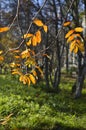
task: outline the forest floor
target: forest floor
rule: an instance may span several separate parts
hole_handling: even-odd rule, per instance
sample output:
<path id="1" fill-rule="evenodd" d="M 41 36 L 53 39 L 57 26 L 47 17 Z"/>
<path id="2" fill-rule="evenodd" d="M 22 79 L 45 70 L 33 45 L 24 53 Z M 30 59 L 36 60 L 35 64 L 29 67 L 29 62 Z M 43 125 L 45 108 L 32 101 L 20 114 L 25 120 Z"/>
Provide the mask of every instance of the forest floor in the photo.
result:
<path id="1" fill-rule="evenodd" d="M 45 84 L 41 82 L 41 83 L 34 86 L 31 85 L 30 87 L 23 85 L 18 80 L 18 79 L 13 77 L 9 75 L 0 75 L 0 130 L 86 130 L 86 84 L 84 84 L 84 86 L 81 98 L 75 100 L 71 94 L 71 89 L 72 85 L 74 82 L 74 78 L 64 76 L 61 81 L 59 93 L 54 93 L 46 92 Z"/>

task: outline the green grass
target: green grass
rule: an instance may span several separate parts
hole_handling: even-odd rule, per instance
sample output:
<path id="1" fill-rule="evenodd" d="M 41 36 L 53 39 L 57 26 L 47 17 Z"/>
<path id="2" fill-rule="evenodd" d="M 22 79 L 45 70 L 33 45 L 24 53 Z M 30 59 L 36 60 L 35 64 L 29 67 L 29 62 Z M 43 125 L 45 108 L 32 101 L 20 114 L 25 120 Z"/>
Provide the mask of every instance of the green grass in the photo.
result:
<path id="1" fill-rule="evenodd" d="M 86 88 L 83 89 L 83 94 L 81 98 L 76 100 L 74 99 L 73 98 L 71 94 L 71 88 L 73 81 L 73 79 L 70 80 L 69 78 L 64 79 L 63 77 L 62 81 L 63 81 L 60 85 L 61 91 L 58 93 L 48 93 L 45 91 L 45 87 L 41 82 L 40 84 L 35 86 L 36 87 L 29 87 L 25 86 L 18 82 L 17 78 L 15 79 L 12 77 L 8 75 L 7 76 L 3 75 L 1 75 L 0 78 L 0 122 L 7 116 L 12 113 L 14 114 L 11 116 L 9 121 L 4 125 L 1 124 L 0 126 L 0 130 L 46 130 L 58 130 L 58 128 L 62 130 L 72 130 L 77 129 L 82 130 L 86 130 Z"/>

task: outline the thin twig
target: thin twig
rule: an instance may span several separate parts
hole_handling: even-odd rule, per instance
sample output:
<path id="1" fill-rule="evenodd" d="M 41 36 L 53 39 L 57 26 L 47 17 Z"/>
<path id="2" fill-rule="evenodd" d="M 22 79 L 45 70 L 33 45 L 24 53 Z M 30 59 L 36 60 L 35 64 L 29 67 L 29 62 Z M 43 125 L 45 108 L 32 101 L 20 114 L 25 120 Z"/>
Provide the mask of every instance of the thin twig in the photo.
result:
<path id="1" fill-rule="evenodd" d="M 9 27 L 11 30 L 11 28 L 13 25 L 18 16 L 19 9 L 20 3 L 20 1 L 18 0 L 17 7 L 16 14 L 12 22 Z"/>

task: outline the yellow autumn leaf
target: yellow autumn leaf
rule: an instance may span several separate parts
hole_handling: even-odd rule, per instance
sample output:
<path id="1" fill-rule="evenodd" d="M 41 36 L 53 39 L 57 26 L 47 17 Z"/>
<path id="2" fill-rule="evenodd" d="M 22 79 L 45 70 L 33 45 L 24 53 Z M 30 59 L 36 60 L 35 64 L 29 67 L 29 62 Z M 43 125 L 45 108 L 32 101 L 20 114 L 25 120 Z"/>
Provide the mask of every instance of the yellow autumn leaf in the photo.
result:
<path id="1" fill-rule="evenodd" d="M 24 38 L 29 38 L 33 36 L 33 34 L 29 33 L 27 34 L 26 35 L 25 33 Z"/>
<path id="2" fill-rule="evenodd" d="M 11 50 L 15 53 L 19 53 L 21 51 L 19 50 Z"/>
<path id="3" fill-rule="evenodd" d="M 75 41 L 71 42 L 70 47 L 70 51 L 72 52 L 76 45 L 76 41 L 74 40 Z"/>
<path id="4" fill-rule="evenodd" d="M 76 39 L 76 42 L 79 44 L 81 44 L 81 40 Z"/>
<path id="5" fill-rule="evenodd" d="M 0 61 L 3 61 L 4 59 L 4 57 L 2 56 L 0 56 Z"/>
<path id="6" fill-rule="evenodd" d="M 31 45 L 31 37 L 28 42 L 25 43 L 29 46 Z"/>
<path id="7" fill-rule="evenodd" d="M 27 84 L 27 76 L 25 75 L 21 75 L 19 79 L 20 82 L 23 82 L 23 84 Z"/>
<path id="8" fill-rule="evenodd" d="M 35 35 L 36 37 L 37 43 L 40 43 L 41 41 L 41 32 L 39 31 L 37 31 Z"/>
<path id="9" fill-rule="evenodd" d="M 79 50 L 82 52 L 86 51 L 85 50 L 83 43 L 81 43 L 80 47 L 79 45 Z"/>
<path id="10" fill-rule="evenodd" d="M 36 84 L 36 80 L 34 76 L 31 74 L 29 76 L 30 79 L 33 84 Z"/>
<path id="11" fill-rule="evenodd" d="M 14 62 L 12 62 L 11 64 L 10 62 L 10 67 L 14 68 L 16 66 Z"/>
<path id="12" fill-rule="evenodd" d="M 67 38 L 67 43 L 71 42 L 73 39 L 74 41 L 75 35 L 74 33 L 73 35 L 69 36 L 68 40 Z"/>
<path id="13" fill-rule="evenodd" d="M 45 25 L 43 25 L 43 28 L 46 33 L 47 33 L 48 29 L 49 28 Z"/>
<path id="14" fill-rule="evenodd" d="M 80 37 L 78 38 L 82 39 L 81 35 L 79 34 L 75 34 L 75 37 Z"/>
<path id="15" fill-rule="evenodd" d="M 83 30 L 83 28 L 81 27 L 76 27 L 75 30 L 75 32 L 82 32 Z"/>
<path id="16" fill-rule="evenodd" d="M 11 28 L 7 27 L 3 27 L 1 28 L 0 29 L 0 33 L 3 32 L 7 31 Z"/>
<path id="17" fill-rule="evenodd" d="M 75 30 L 71 30 L 66 34 L 65 38 L 67 38 L 74 33 Z"/>
<path id="18" fill-rule="evenodd" d="M 65 27 L 71 24 L 71 22 L 69 21 L 67 22 L 66 22 L 62 25 Z"/>
<path id="19" fill-rule="evenodd" d="M 35 77 L 37 76 L 37 73 L 34 69 L 32 72 Z"/>
<path id="20" fill-rule="evenodd" d="M 13 56 L 17 59 L 21 58 L 20 57 L 20 56 L 15 55 L 17 56 Z"/>
<path id="21" fill-rule="evenodd" d="M 22 65 L 17 63 L 16 66 L 19 67 Z"/>
<path id="22" fill-rule="evenodd" d="M 32 44 L 33 46 L 37 46 L 37 39 L 35 35 L 32 37 Z"/>
<path id="23" fill-rule="evenodd" d="M 20 72 L 18 71 L 13 71 L 12 74 L 15 75 L 16 74 L 20 75 Z"/>
<path id="24" fill-rule="evenodd" d="M 23 79 L 23 75 L 21 75 L 19 79 L 19 80 L 21 83 Z"/>
<path id="25" fill-rule="evenodd" d="M 38 19 L 36 19 L 32 22 L 34 23 L 38 26 L 43 26 L 44 25 L 42 21 Z"/>
<path id="26" fill-rule="evenodd" d="M 74 50 L 74 52 L 76 55 L 78 51 L 78 47 L 76 46 L 75 46 L 73 52 Z"/>
<path id="27" fill-rule="evenodd" d="M 84 51 L 84 44 L 80 42 L 76 42 L 78 43 L 76 44 L 79 50 L 82 52 Z"/>
<path id="28" fill-rule="evenodd" d="M 27 49 L 21 53 L 21 55 L 22 59 L 30 57 L 30 53 L 28 49 Z"/>

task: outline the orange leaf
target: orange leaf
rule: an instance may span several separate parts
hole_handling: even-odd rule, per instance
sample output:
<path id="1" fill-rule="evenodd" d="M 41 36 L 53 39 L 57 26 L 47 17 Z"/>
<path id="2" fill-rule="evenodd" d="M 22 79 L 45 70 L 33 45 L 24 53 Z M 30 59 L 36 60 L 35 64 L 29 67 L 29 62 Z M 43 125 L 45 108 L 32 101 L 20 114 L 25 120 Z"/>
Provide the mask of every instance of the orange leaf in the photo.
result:
<path id="1" fill-rule="evenodd" d="M 79 49 L 82 53 L 85 49 L 83 43 L 81 43 L 80 47 L 79 45 Z"/>
<path id="2" fill-rule="evenodd" d="M 41 33 L 42 32 L 38 31 L 36 33 L 36 39 L 39 44 L 41 41 Z"/>
<path id="3" fill-rule="evenodd" d="M 78 40 L 75 41 L 79 44 L 81 44 L 81 40 L 76 39 Z"/>
<path id="4" fill-rule="evenodd" d="M 82 39 L 81 35 L 79 34 L 75 34 L 75 36 L 81 38 Z"/>
<path id="5" fill-rule="evenodd" d="M 31 39 L 29 39 L 30 40 L 26 43 L 29 47 L 31 44 Z"/>
<path id="6" fill-rule="evenodd" d="M 18 74 L 18 75 L 22 74 L 18 71 L 13 71 L 12 73 L 13 75 Z"/>
<path id="7" fill-rule="evenodd" d="M 65 27 L 71 24 L 71 22 L 69 21 L 67 22 L 66 22 L 62 25 Z"/>
<path id="8" fill-rule="evenodd" d="M 23 79 L 23 75 L 21 75 L 19 79 L 20 83 Z"/>
<path id="9" fill-rule="evenodd" d="M 79 50 L 82 52 L 84 51 L 84 44 L 78 40 L 76 40 L 77 44 L 76 44 Z"/>
<path id="10" fill-rule="evenodd" d="M 29 77 L 32 83 L 35 84 L 36 82 L 36 81 L 35 77 L 31 74 L 30 73 Z"/>
<path id="11" fill-rule="evenodd" d="M 72 52 L 76 45 L 76 41 L 74 40 L 70 45 L 70 51 Z"/>
<path id="12" fill-rule="evenodd" d="M 36 18 L 33 22 L 38 26 L 43 26 L 43 22 L 41 20 L 37 19 Z"/>
<path id="13" fill-rule="evenodd" d="M 73 50 L 76 55 L 78 51 L 78 47 L 76 46 L 75 46 L 74 50 Z"/>
<path id="14" fill-rule="evenodd" d="M 32 39 L 32 45 L 35 46 L 37 45 L 37 39 L 35 35 L 34 35 Z"/>
<path id="15" fill-rule="evenodd" d="M 35 77 L 37 76 L 37 74 L 35 70 L 32 71 L 32 72 Z"/>
<path id="16" fill-rule="evenodd" d="M 12 62 L 11 64 L 10 62 L 10 67 L 14 68 L 16 66 L 14 62 Z"/>
<path id="17" fill-rule="evenodd" d="M 21 51 L 19 50 L 11 50 L 15 53 L 19 53 Z"/>
<path id="18" fill-rule="evenodd" d="M 43 25 L 43 28 L 46 33 L 47 33 L 48 29 L 49 28 L 45 25 Z"/>
<path id="19" fill-rule="evenodd" d="M 65 38 L 67 38 L 72 34 L 73 34 L 75 30 L 71 30 L 66 34 Z"/>
<path id="20" fill-rule="evenodd" d="M 27 49 L 21 53 L 21 55 L 23 59 L 29 57 L 30 57 L 30 53 L 28 49 Z"/>
<path id="21" fill-rule="evenodd" d="M 3 61 L 4 59 L 4 57 L 2 56 L 0 56 L 0 61 Z"/>
<path id="22" fill-rule="evenodd" d="M 19 79 L 20 82 L 23 82 L 23 84 L 27 84 L 27 76 L 25 75 L 21 75 Z"/>
<path id="23" fill-rule="evenodd" d="M 29 33 L 27 34 L 26 35 L 25 33 L 24 38 L 29 38 L 33 36 L 33 34 Z"/>
<path id="24" fill-rule="evenodd" d="M 75 37 L 75 34 L 72 35 L 68 38 L 67 43 L 72 41 Z"/>
<path id="25" fill-rule="evenodd" d="M 83 30 L 83 28 L 81 27 L 76 27 L 75 30 L 77 32 L 82 32 Z"/>
<path id="26" fill-rule="evenodd" d="M 19 56 L 13 56 L 17 59 L 19 59 L 21 57 Z"/>
<path id="27" fill-rule="evenodd" d="M 11 28 L 7 27 L 2 27 L 1 29 L 0 27 L 0 32 L 4 32 L 9 30 Z"/>

